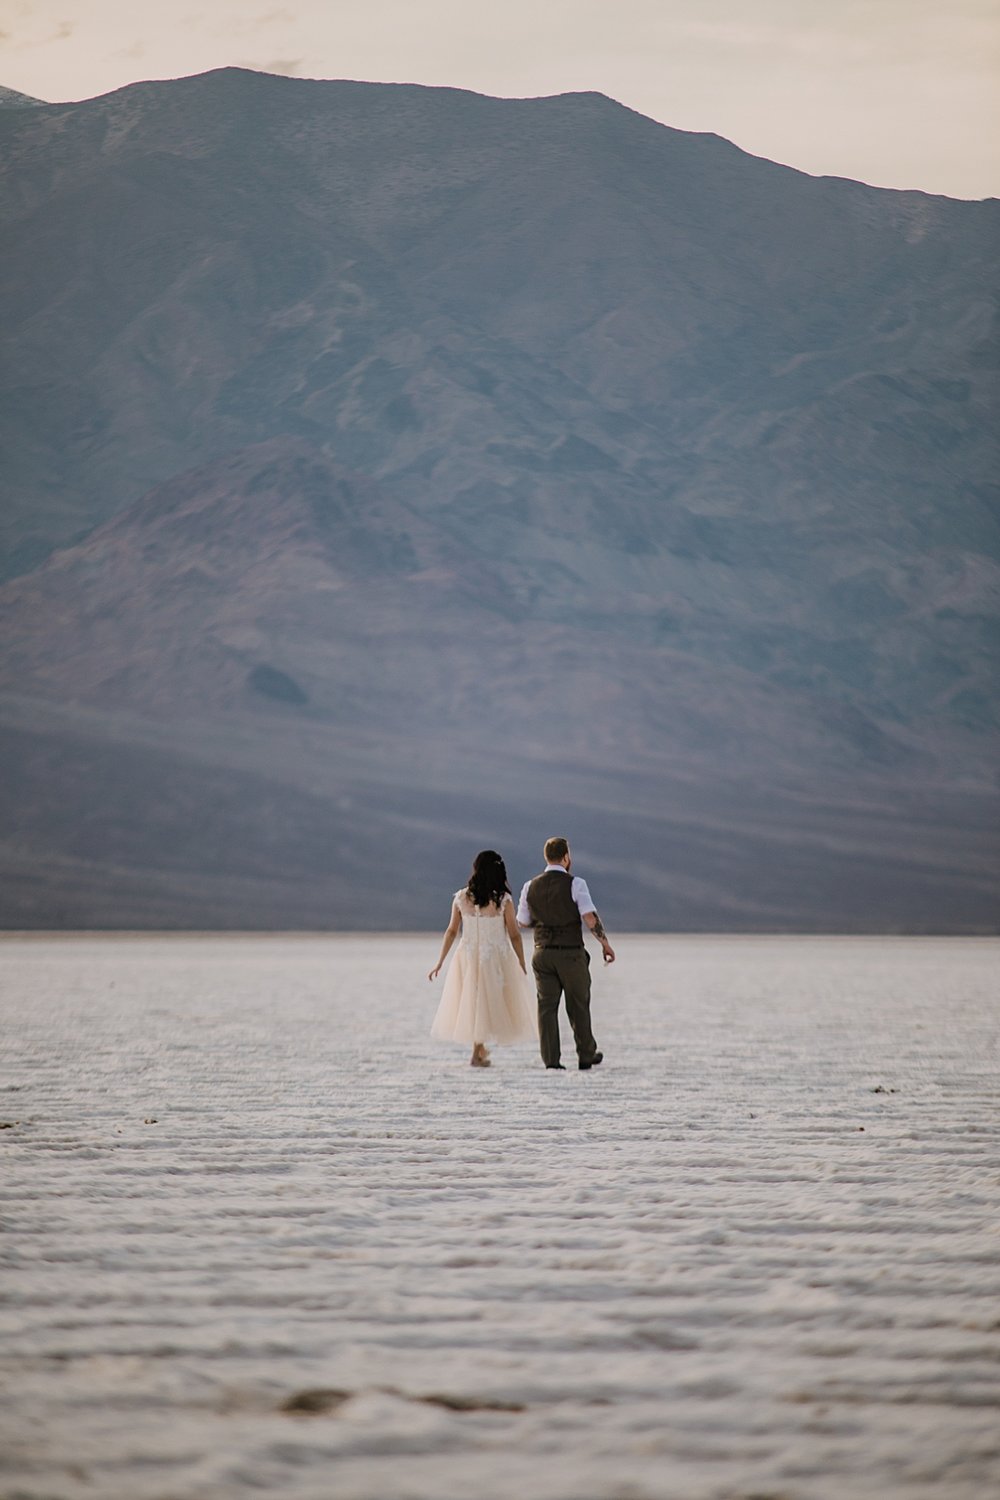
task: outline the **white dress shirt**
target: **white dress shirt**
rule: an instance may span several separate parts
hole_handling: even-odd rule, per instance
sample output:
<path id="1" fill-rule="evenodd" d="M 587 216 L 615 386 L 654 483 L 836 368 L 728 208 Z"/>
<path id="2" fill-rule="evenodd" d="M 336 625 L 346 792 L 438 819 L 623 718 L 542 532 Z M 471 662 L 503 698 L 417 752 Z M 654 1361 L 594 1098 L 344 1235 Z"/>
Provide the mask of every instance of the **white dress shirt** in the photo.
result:
<path id="1" fill-rule="evenodd" d="M 582 917 L 597 910 L 592 900 L 586 881 L 577 876 L 573 876 L 561 865 L 546 864 L 545 874 L 552 871 L 565 875 L 572 880 L 571 895 Z M 522 887 L 517 910 L 517 922 L 520 927 L 528 928 L 534 925 L 528 907 L 527 896 L 530 880 Z"/>

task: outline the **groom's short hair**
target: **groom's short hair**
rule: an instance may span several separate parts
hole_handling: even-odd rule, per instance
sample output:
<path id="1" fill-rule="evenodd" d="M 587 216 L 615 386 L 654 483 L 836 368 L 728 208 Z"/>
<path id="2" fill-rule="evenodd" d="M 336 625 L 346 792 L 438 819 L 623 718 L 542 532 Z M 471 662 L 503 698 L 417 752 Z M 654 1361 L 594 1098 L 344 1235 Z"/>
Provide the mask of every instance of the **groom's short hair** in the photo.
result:
<path id="1" fill-rule="evenodd" d="M 543 852 L 547 863 L 557 863 L 566 857 L 569 851 L 568 841 L 562 837 L 553 837 L 545 841 Z"/>

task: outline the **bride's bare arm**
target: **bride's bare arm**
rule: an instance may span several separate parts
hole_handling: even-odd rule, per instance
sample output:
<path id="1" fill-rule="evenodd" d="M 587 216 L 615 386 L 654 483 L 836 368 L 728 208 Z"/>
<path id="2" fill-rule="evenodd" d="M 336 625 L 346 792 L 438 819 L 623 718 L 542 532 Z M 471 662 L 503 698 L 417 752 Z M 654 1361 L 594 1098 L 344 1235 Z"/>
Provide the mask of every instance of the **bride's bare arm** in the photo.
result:
<path id="1" fill-rule="evenodd" d="M 505 900 L 503 908 L 506 930 L 523 972 L 527 973 L 526 969 L 522 938 L 516 918 L 514 905 L 512 900 Z"/>
<path id="2" fill-rule="evenodd" d="M 434 980 L 440 972 L 446 958 L 459 932 L 461 925 L 461 915 L 458 908 L 457 903 L 453 903 L 450 922 L 444 933 L 441 951 L 437 962 L 428 975 L 428 980 Z"/>

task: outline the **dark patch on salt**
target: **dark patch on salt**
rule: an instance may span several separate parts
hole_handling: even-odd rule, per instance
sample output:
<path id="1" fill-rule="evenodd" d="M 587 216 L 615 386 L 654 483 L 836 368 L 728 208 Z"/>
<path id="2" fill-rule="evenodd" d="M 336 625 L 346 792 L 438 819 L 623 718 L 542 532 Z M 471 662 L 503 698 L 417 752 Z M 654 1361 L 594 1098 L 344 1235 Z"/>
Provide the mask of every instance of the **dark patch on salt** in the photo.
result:
<path id="1" fill-rule="evenodd" d="M 412 1398 L 425 1404 L 435 1405 L 458 1412 L 490 1411 L 507 1412 L 522 1412 L 526 1409 L 524 1405 L 517 1403 L 491 1400 L 440 1393 L 436 1393 Z"/>
<path id="2" fill-rule="evenodd" d="M 352 1392 L 331 1388 L 310 1388 L 295 1393 L 286 1399 L 278 1409 L 283 1412 L 303 1414 L 321 1414 L 336 1409 L 351 1397 Z"/>

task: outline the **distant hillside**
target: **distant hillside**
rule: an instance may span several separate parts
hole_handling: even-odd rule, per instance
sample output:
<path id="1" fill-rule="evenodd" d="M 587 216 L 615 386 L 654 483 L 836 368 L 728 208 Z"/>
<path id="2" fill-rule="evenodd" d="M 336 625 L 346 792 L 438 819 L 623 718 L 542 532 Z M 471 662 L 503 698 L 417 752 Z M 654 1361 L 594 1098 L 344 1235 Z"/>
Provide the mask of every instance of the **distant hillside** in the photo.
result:
<path id="1" fill-rule="evenodd" d="M 720 139 L 667 130 L 596 94 L 502 102 L 452 90 L 294 80 L 231 70 L 0 117 L 3 492 L 0 725 L 7 738 L 9 838 L 0 848 L 5 925 L 414 925 L 435 921 L 475 845 L 499 843 L 530 868 L 543 832 L 565 827 L 603 880 L 614 921 L 635 926 L 957 931 L 995 928 L 1000 537 L 991 413 L 998 361 L 992 307 L 1000 208 L 813 178 L 748 156 Z M 386 863 L 415 873 L 386 896 Z"/>

